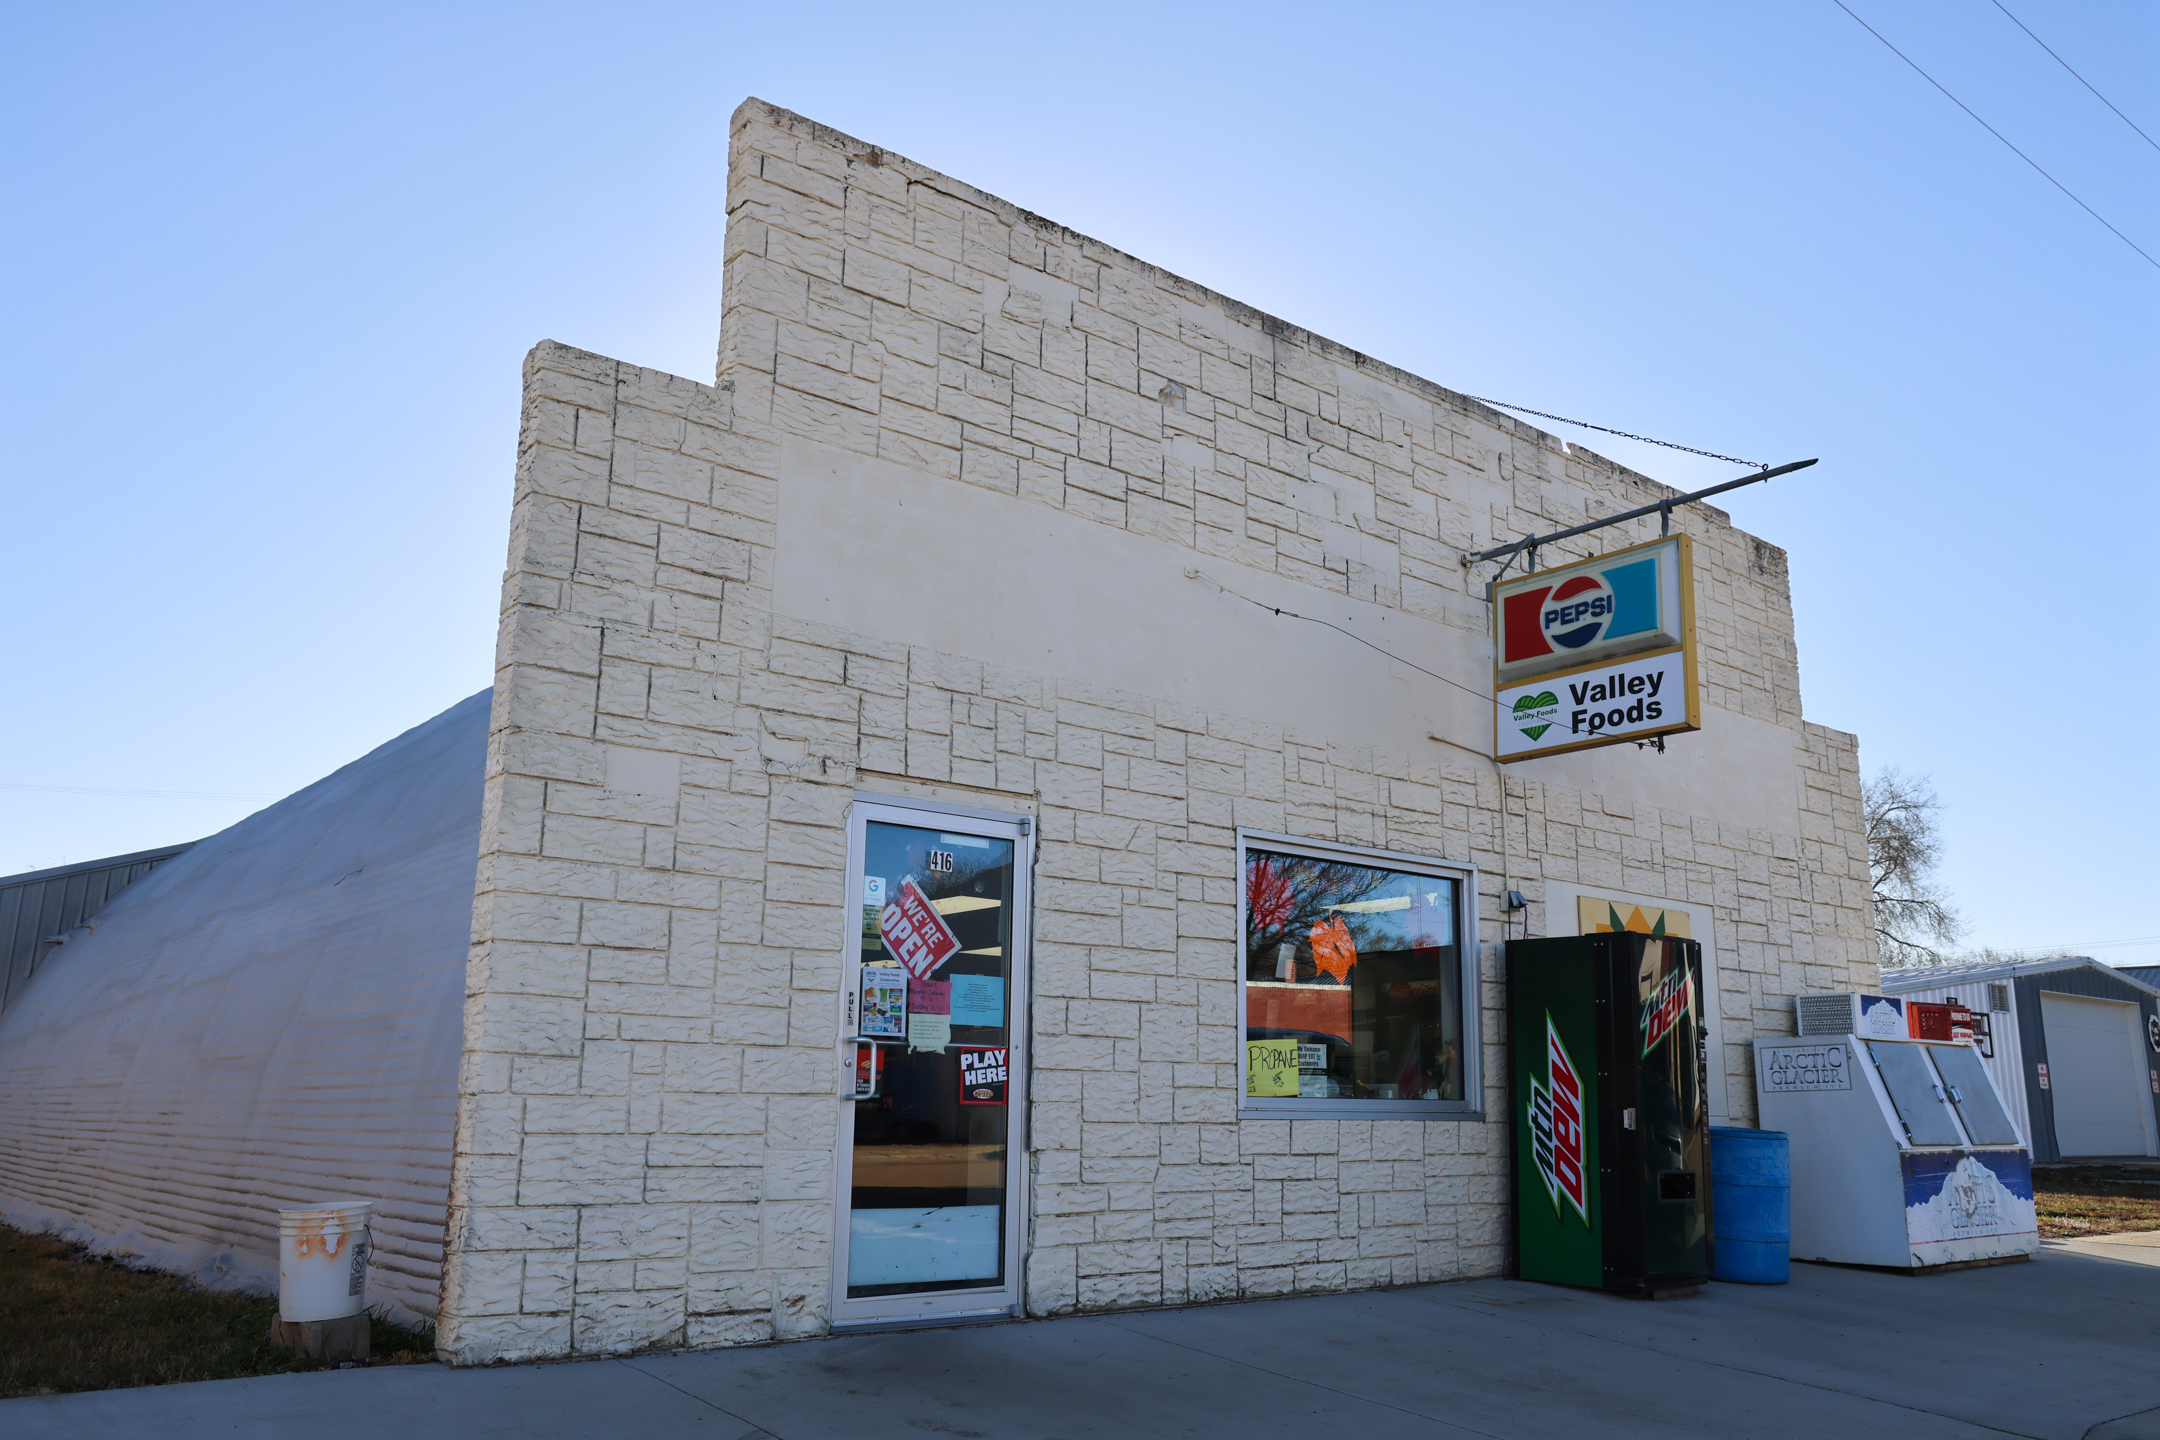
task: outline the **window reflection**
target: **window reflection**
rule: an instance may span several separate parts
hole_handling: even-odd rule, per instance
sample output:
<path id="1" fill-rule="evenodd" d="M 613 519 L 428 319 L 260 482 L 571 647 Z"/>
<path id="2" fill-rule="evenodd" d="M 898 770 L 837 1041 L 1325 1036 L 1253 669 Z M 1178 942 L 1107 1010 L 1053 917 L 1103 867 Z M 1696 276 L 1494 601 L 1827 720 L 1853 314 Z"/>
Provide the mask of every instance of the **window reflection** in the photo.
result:
<path id="1" fill-rule="evenodd" d="M 1458 1100 L 1462 1098 L 1459 922 L 1460 882 L 1455 879 L 1288 853 L 1246 850 L 1244 962 L 1248 1096 L 1255 1098 Z"/>

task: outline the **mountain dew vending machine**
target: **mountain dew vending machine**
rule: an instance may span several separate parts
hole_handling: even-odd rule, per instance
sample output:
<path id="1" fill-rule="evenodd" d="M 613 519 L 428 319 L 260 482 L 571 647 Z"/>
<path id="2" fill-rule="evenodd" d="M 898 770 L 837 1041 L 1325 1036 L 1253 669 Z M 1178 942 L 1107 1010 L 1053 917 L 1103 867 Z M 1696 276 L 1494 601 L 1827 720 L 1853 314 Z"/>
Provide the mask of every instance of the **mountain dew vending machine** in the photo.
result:
<path id="1" fill-rule="evenodd" d="M 1598 1288 L 1652 1298 L 1697 1288 L 1712 1270 L 1706 1052 L 1702 1017 L 1700 945 L 1690 939 L 1621 932 L 1508 942 L 1518 1275 L 1523 1279 Z"/>

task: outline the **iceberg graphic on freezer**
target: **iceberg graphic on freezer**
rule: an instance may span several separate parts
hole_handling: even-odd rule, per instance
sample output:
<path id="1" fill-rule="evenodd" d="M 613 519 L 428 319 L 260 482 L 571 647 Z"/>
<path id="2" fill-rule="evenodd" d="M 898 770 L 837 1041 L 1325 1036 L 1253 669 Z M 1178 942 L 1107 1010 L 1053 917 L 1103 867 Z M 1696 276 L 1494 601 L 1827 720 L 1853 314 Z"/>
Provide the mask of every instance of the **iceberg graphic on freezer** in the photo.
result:
<path id="1" fill-rule="evenodd" d="M 1984 1152 L 1952 1151 L 1948 1152 L 1908 1152 L 1902 1155 L 1909 1241 L 1916 1248 L 1992 1237 L 2035 1233 L 2037 1228 L 2028 1157 L 2020 1151 Z"/>

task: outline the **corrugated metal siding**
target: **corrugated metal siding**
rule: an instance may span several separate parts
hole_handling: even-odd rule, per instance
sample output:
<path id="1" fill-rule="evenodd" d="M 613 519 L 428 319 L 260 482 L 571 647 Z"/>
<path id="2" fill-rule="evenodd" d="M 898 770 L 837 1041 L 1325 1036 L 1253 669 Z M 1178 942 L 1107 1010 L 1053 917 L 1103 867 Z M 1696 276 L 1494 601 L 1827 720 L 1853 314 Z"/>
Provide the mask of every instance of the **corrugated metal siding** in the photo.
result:
<path id="1" fill-rule="evenodd" d="M 2030 1135 L 2032 1156 L 2035 1161 L 2057 1161 L 2061 1154 L 2055 1132 L 2051 1093 L 2039 1086 L 2040 1067 L 2047 1062 L 2046 1032 L 2041 1012 L 2039 976 L 2019 976 L 2013 982 L 2013 999 L 2022 1041 L 2024 1081 L 2031 1127 Z"/>
<path id="2" fill-rule="evenodd" d="M 1987 1017 L 1991 1026 L 1993 1055 L 1984 1062 L 1995 1081 L 2021 1137 L 2031 1146 L 2032 1130 L 2026 1072 L 2022 1054 L 2019 1021 L 2014 997 L 2009 1012 L 1990 1011 L 1988 991 L 1992 982 L 1978 981 L 1923 990 L 1902 990 L 1902 999 L 1938 1003 L 1954 1000 Z"/>
<path id="3" fill-rule="evenodd" d="M 126 887 L 150 874 L 159 864 L 187 851 L 194 842 L 0 878 L 0 1014 L 20 992 L 47 956 L 60 947 L 53 943 L 98 913 Z"/>
<path id="4" fill-rule="evenodd" d="M 379 1200 L 370 1299 L 408 1318 L 437 1310 L 490 698 L 484 691 L 313 786 L 170 859 L 111 903 L 93 931 L 45 962 L 0 1023 L 0 1219 L 224 1287 L 274 1288 L 276 1208 L 350 1194 Z"/>
<path id="5" fill-rule="evenodd" d="M 2160 1126 L 2160 1092 L 2154 1089 L 2153 1073 L 2160 1070 L 2160 1058 L 2148 1039 L 2159 1002 L 2153 995 L 2102 970 L 2088 965 L 2031 977 L 2037 991 L 2050 991 L 2061 994 L 2135 1003 L 2139 1007 L 2138 1026 L 2142 1059 L 2148 1076 L 2147 1101 L 2152 1106 L 2156 1126 Z"/>

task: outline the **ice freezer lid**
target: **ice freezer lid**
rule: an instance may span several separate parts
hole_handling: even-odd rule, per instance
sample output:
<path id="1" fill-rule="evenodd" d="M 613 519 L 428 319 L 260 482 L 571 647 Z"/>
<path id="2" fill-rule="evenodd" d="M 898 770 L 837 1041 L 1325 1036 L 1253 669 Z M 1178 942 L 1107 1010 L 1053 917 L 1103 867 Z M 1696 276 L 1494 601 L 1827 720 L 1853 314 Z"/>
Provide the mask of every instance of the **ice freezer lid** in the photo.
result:
<path id="1" fill-rule="evenodd" d="M 1949 1106 L 1947 1093 L 1930 1064 L 1926 1046 L 1912 1042 L 1873 1040 L 1864 1042 L 1914 1146 L 1954 1146 L 1968 1143 Z"/>
<path id="2" fill-rule="evenodd" d="M 1972 1142 L 1979 1145 L 2016 1144 L 2022 1143 L 1976 1050 L 1960 1045 L 1926 1047 Z"/>

